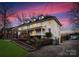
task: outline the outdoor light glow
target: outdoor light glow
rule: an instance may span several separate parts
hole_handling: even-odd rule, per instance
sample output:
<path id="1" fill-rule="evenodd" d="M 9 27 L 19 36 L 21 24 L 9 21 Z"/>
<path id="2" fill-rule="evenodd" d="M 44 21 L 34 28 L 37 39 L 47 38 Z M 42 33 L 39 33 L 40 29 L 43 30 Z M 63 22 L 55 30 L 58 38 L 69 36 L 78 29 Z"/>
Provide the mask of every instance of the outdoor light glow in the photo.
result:
<path id="1" fill-rule="evenodd" d="M 18 30 L 23 30 L 20 28 L 18 28 Z"/>
<path id="2" fill-rule="evenodd" d="M 29 19 L 27 22 L 28 23 L 30 23 Z"/>

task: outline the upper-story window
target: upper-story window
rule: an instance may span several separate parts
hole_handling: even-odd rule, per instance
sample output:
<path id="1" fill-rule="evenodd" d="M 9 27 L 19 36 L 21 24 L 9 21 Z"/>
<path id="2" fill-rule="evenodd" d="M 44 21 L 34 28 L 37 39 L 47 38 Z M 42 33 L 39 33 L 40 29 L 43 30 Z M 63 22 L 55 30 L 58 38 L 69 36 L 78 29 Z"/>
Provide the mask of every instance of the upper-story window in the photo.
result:
<path id="1" fill-rule="evenodd" d="M 50 19 L 48 22 L 49 26 L 52 22 Z"/>
<path id="2" fill-rule="evenodd" d="M 51 28 L 49 28 L 48 31 L 51 32 Z"/>
<path id="3" fill-rule="evenodd" d="M 23 30 L 20 28 L 18 28 L 18 30 Z"/>
<path id="4" fill-rule="evenodd" d="M 41 15 L 39 16 L 39 20 L 44 19 L 44 17 L 45 16 Z"/>

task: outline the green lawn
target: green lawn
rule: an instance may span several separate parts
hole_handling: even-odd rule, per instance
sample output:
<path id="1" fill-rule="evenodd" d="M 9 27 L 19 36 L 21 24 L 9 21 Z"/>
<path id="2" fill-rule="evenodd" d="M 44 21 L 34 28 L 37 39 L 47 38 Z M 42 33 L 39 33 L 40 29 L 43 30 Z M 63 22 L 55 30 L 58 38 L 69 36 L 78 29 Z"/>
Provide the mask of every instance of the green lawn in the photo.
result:
<path id="1" fill-rule="evenodd" d="M 0 56 L 5 57 L 11 57 L 15 56 L 16 57 L 23 56 L 28 53 L 27 52 L 27 51 L 22 48 L 21 47 L 17 45 L 18 44 L 13 41 L 1 40 L 0 41 Z"/>

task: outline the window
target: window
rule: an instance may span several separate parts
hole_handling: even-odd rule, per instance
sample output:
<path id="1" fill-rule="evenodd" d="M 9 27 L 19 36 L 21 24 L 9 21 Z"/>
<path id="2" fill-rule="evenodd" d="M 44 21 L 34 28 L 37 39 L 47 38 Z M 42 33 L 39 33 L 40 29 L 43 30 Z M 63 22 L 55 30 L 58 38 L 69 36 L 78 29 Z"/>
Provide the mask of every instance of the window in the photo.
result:
<path id="1" fill-rule="evenodd" d="M 43 30 L 44 31 L 45 31 L 44 27 Z"/>
<path id="2" fill-rule="evenodd" d="M 41 32 L 41 28 L 37 28 L 39 29 L 36 29 L 36 32 Z"/>
<path id="3" fill-rule="evenodd" d="M 50 19 L 48 22 L 49 26 L 50 25 L 52 21 Z"/>
<path id="4" fill-rule="evenodd" d="M 51 28 L 49 28 L 48 31 L 51 32 Z"/>

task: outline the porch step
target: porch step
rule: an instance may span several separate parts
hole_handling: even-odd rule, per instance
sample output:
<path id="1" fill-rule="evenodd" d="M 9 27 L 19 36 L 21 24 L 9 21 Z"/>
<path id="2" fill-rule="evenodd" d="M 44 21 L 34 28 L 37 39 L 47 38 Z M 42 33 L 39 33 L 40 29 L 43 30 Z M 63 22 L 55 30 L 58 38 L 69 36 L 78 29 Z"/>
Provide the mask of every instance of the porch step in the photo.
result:
<path id="1" fill-rule="evenodd" d="M 14 41 L 17 43 L 23 48 L 29 51 L 30 52 L 36 50 L 36 48 L 28 44 L 21 41 Z"/>

